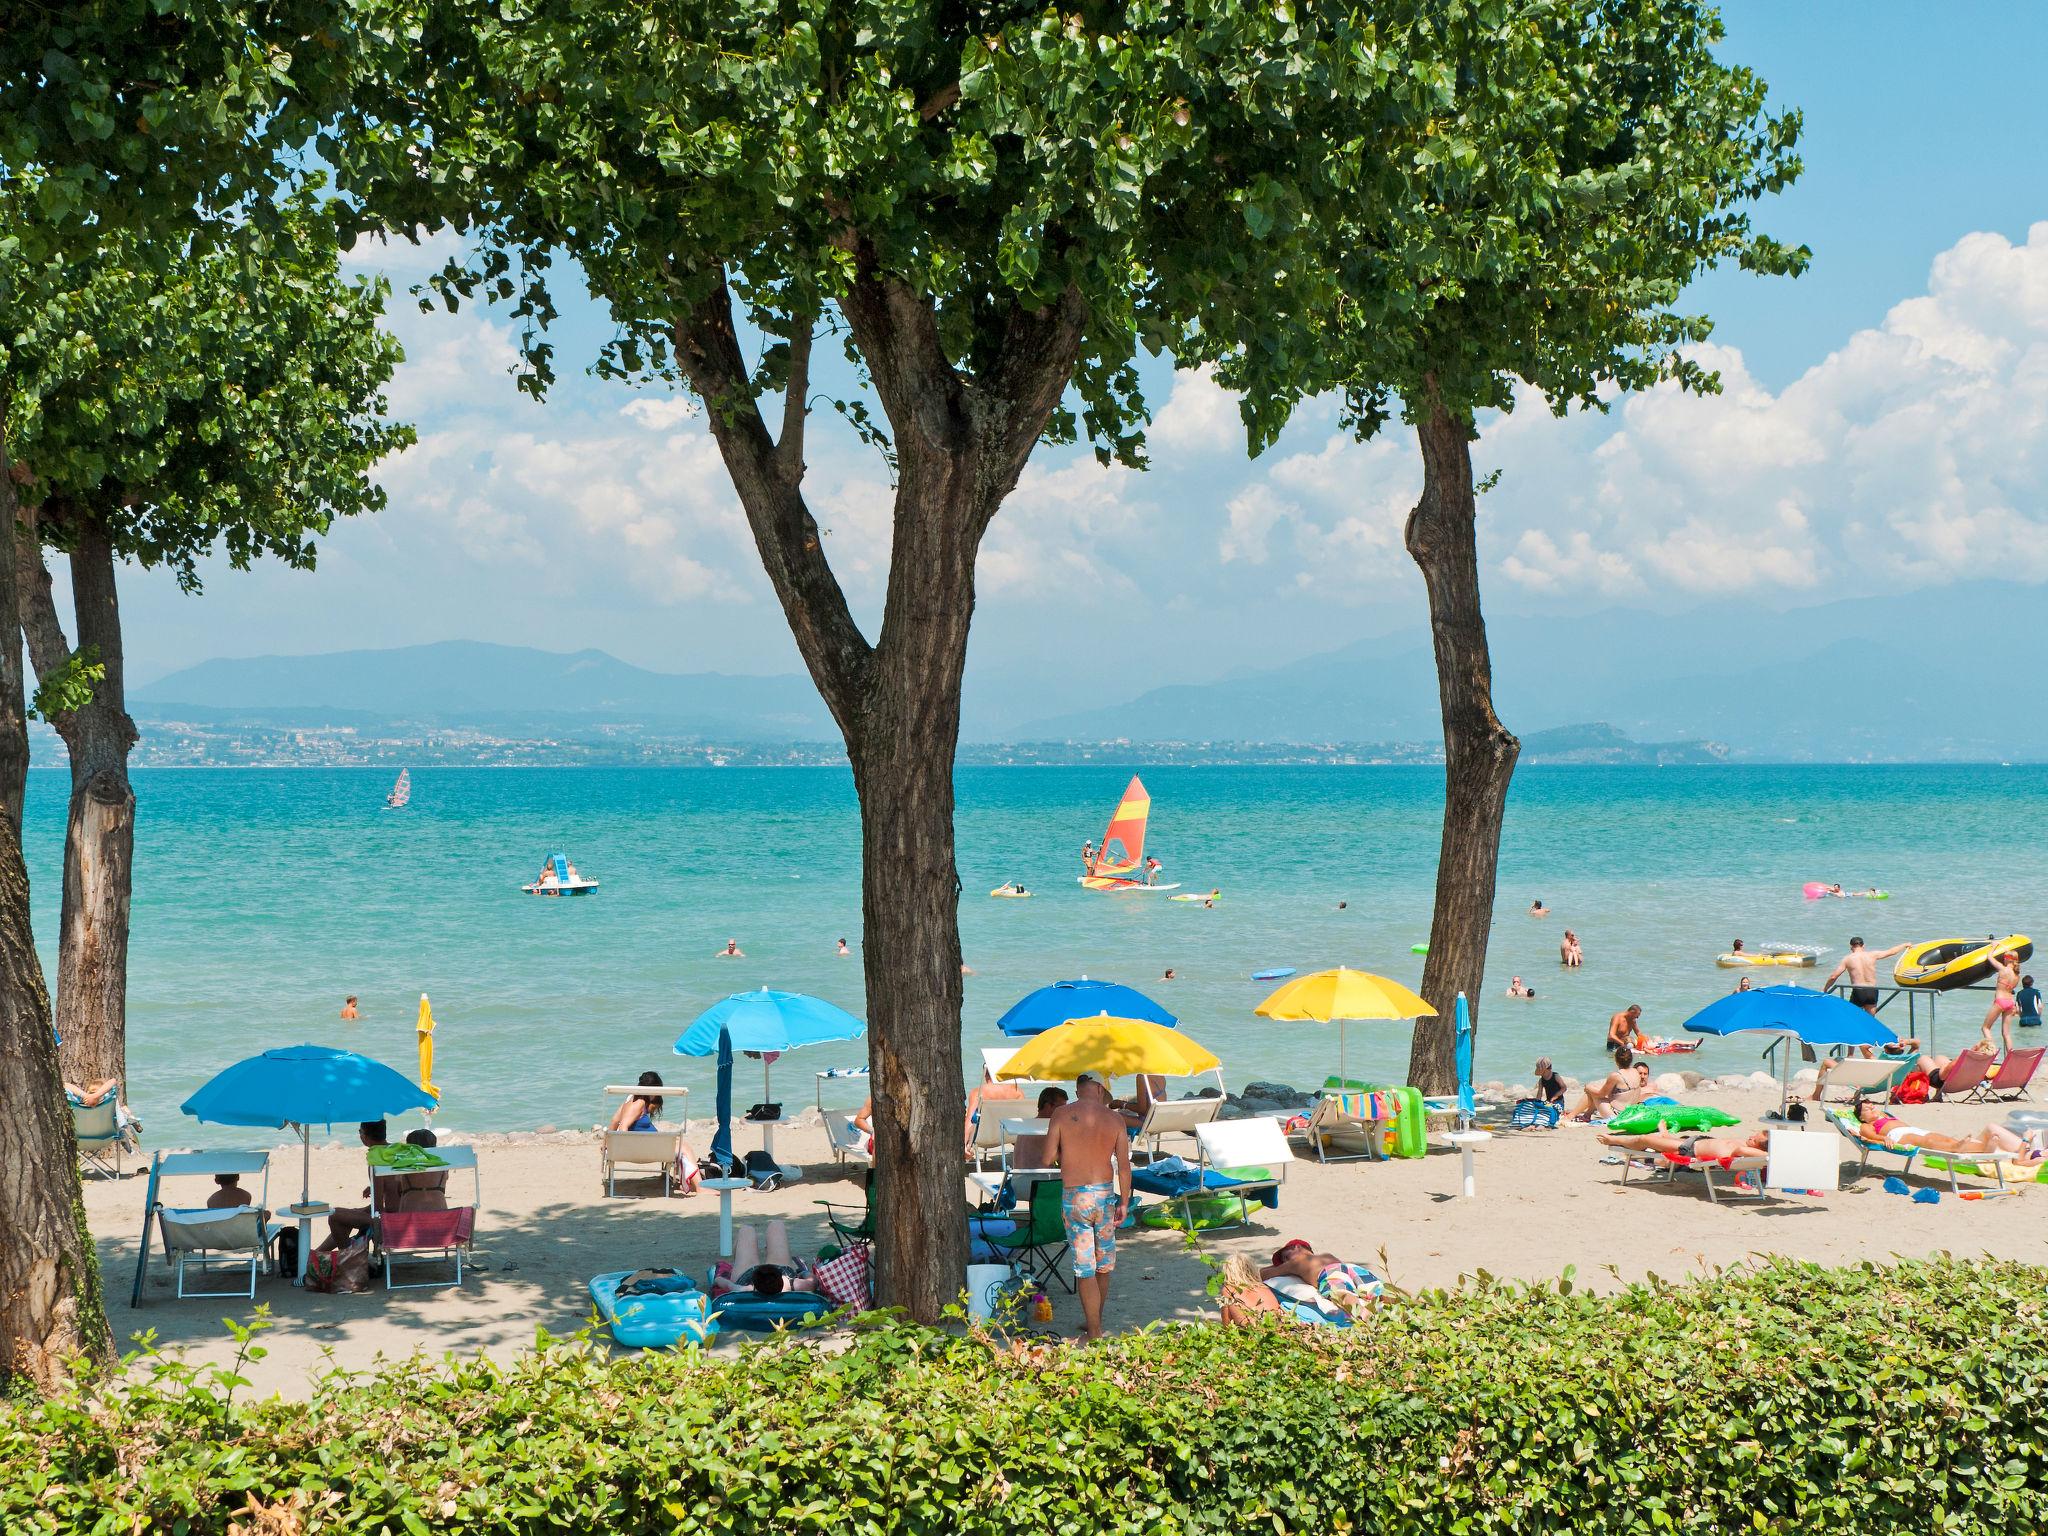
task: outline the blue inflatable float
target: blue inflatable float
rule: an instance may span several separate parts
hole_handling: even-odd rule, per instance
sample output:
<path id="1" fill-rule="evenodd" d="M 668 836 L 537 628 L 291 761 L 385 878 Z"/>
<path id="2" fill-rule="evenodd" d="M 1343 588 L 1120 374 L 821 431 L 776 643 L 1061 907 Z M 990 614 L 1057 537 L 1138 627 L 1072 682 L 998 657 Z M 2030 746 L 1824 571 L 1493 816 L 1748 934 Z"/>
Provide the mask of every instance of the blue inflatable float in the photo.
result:
<path id="1" fill-rule="evenodd" d="M 634 1348 L 665 1348 L 680 1345 L 705 1346 L 716 1336 L 720 1322 L 710 1311 L 708 1298 L 686 1277 L 670 1271 L 640 1270 L 604 1273 L 589 1281 L 589 1295 L 617 1343 Z M 630 1280 L 633 1287 L 620 1294 Z"/>

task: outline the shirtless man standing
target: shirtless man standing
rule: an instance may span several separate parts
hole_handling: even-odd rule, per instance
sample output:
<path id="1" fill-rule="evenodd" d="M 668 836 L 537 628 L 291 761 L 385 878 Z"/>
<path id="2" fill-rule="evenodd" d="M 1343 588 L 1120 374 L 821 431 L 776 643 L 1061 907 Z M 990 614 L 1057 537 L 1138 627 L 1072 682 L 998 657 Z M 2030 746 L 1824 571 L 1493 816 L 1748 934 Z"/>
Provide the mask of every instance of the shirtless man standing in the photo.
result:
<path id="1" fill-rule="evenodd" d="M 1849 951 L 1829 974 L 1823 985 L 1823 991 L 1832 990 L 1836 981 L 1846 973 L 1851 983 L 1848 1000 L 1876 1018 L 1879 995 L 1876 976 L 1876 962 L 1903 953 L 1908 946 L 1902 943 L 1880 951 L 1869 951 L 1861 937 L 1851 937 Z M 1862 1056 L 1869 1057 L 1873 1054 L 1869 1046 L 1860 1047 Z"/>
<path id="2" fill-rule="evenodd" d="M 1065 1230 L 1084 1319 L 1084 1337 L 1091 1342 L 1102 1337 L 1102 1312 L 1115 1260 L 1115 1233 L 1129 1211 L 1132 1194 L 1132 1173 L 1125 1119 L 1110 1107 L 1110 1085 L 1101 1073 L 1089 1070 L 1076 1079 L 1076 1101 L 1053 1112 L 1048 1125 L 1046 1154 L 1060 1169 Z"/>

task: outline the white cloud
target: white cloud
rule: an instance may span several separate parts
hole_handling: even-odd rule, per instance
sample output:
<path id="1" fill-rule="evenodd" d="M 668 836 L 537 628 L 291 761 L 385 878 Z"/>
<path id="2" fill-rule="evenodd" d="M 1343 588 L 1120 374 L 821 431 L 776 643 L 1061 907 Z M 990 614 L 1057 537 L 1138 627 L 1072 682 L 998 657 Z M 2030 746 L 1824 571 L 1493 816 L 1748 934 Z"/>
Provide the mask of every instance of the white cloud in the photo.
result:
<path id="1" fill-rule="evenodd" d="M 1140 473 L 1115 465 L 1103 466 L 1090 456 L 1073 456 L 1062 461 L 1049 459 L 1028 465 L 984 539 L 977 564 L 977 582 L 982 593 L 1014 597 L 1064 597 L 1080 591 L 1101 597 L 1136 593 L 1132 561 L 1147 557 L 1141 546 L 1153 513 L 1149 503 L 1139 498 L 1148 489 Z"/>
<path id="2" fill-rule="evenodd" d="M 1512 416 L 1485 421 L 1475 451 L 1479 474 L 1498 467 L 1503 480 L 1480 504 L 1482 562 L 1525 591 L 1549 595 L 1710 594 L 1766 590 L 1849 593 L 1993 576 L 2048 582 L 2048 221 L 2017 245 L 1995 234 L 1970 234 L 1933 262 L 1927 292 L 1894 305 L 1880 325 L 1857 333 L 1780 392 L 1763 386 L 1733 347 L 1702 347 L 1698 360 L 1721 373 L 1722 393 L 1696 397 L 1669 385 L 1619 400 L 1614 411 L 1555 418 L 1527 399 Z M 1288 564 L 1301 581 L 1382 570 L 1401 557 L 1400 524 L 1421 483 L 1411 435 L 1397 426 L 1370 446 L 1333 433 L 1314 451 L 1278 455 L 1227 497 L 1217 548 L 1224 562 Z"/>
<path id="3" fill-rule="evenodd" d="M 463 254 L 464 244 L 451 228 L 443 227 L 425 235 L 415 242 L 402 237 L 390 238 L 380 233 L 360 236 L 352 246 L 342 252 L 341 261 L 344 268 L 353 271 L 379 272 L 390 278 L 395 288 L 403 289 L 440 270 L 448 260 Z"/>
<path id="4" fill-rule="evenodd" d="M 1218 385 L 1209 367 L 1176 372 L 1171 394 L 1152 422 L 1146 437 L 1153 448 L 1180 453 L 1243 453 L 1245 438 L 1236 395 Z"/>
<path id="5" fill-rule="evenodd" d="M 630 420 L 650 429 L 660 430 L 676 426 L 698 414 L 697 402 L 685 395 L 678 394 L 662 397 L 646 397 L 635 399 L 621 408 L 620 414 Z"/>

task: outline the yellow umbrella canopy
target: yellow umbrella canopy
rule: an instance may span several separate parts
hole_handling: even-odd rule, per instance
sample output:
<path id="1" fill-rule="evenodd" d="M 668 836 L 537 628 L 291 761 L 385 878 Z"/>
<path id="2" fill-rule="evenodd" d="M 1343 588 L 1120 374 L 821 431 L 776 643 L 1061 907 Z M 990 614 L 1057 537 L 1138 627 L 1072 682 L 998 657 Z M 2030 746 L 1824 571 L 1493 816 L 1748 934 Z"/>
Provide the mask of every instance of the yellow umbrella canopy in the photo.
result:
<path id="1" fill-rule="evenodd" d="M 1185 1077 L 1218 1068 L 1220 1059 L 1178 1030 L 1147 1021 L 1105 1015 L 1072 1020 L 1031 1038 L 996 1074 L 1002 1080 L 1065 1081 L 1091 1069 L 1112 1076 L 1151 1074 Z"/>
<path id="2" fill-rule="evenodd" d="M 1437 1016 L 1437 1010 L 1402 984 L 1375 974 L 1341 967 L 1288 980 L 1255 1008 L 1256 1016 L 1285 1021 L 1338 1022 L 1340 1027 L 1340 1079 L 1345 1073 L 1344 1023 L 1349 1020 L 1402 1020 Z"/>
<path id="3" fill-rule="evenodd" d="M 417 1023 L 420 1087 L 437 1101 L 441 1095 L 439 1088 L 432 1081 L 434 1020 L 432 1016 L 428 995 L 423 993 L 420 1000 Z"/>

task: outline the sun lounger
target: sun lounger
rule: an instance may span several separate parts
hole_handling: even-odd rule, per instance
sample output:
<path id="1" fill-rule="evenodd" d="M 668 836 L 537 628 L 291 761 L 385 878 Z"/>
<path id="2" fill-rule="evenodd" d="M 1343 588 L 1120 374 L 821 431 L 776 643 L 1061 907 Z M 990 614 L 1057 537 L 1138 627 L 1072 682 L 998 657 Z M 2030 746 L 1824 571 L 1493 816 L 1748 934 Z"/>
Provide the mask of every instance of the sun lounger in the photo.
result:
<path id="1" fill-rule="evenodd" d="M 1716 1159 L 1651 1152 L 1624 1155 L 1622 1182 L 1626 1186 L 1638 1156 L 1654 1157 L 1657 1165 L 1652 1178 L 1660 1171 L 1665 1182 L 1674 1182 L 1680 1171 L 1695 1171 L 1700 1173 L 1711 1202 L 1718 1203 L 1722 1192 L 1760 1198 L 1766 1194 L 1760 1175 L 1768 1168 L 1768 1157 L 1758 1154 Z M 1717 1167 L 1723 1172 L 1724 1184 L 1717 1187 L 1714 1171 Z"/>
<path id="2" fill-rule="evenodd" d="M 2012 1051 L 1999 1063 L 1996 1073 L 1982 1082 L 1975 1091 L 1974 1098 L 1986 1101 L 1996 1100 L 2011 1101 L 2029 1098 L 2028 1087 L 2048 1049 L 2039 1047 Z"/>
<path id="3" fill-rule="evenodd" d="M 665 1197 L 670 1194 L 681 1141 L 680 1131 L 646 1131 L 608 1130 L 602 1133 L 601 1162 L 601 1183 L 607 1196 L 615 1195 L 616 1172 L 621 1167 L 660 1168 Z"/>
<path id="4" fill-rule="evenodd" d="M 1857 1173 L 1867 1172 L 1871 1156 L 1886 1155 L 1901 1159 L 1900 1174 L 1911 1174 L 1915 1158 L 1924 1158 L 1932 1170 L 1946 1172 L 1952 1191 L 1960 1192 L 1958 1170 L 1994 1179 L 2001 1189 L 2007 1186 L 2006 1169 L 2018 1159 L 1997 1154 L 1951 1153 L 1909 1145 L 1894 1146 L 1866 1136 L 1860 1124 L 1850 1115 L 1838 1109 L 1829 1109 L 1828 1118 L 1842 1135 L 1859 1149 L 1861 1156 Z"/>
<path id="5" fill-rule="evenodd" d="M 141 1306 L 154 1233 L 164 1229 L 167 1213 L 175 1224 L 192 1215 L 201 1220 L 252 1211 L 260 1214 L 267 1206 L 268 1154 L 228 1151 L 166 1153 L 160 1150 L 153 1156 L 145 1189 L 144 1211 L 131 1292 L 131 1306 Z M 222 1175 L 234 1175 L 237 1179 L 255 1181 L 251 1206 L 210 1208 L 172 1206 L 161 1197 L 164 1180 L 177 1179 L 212 1182 Z M 179 1247 L 172 1249 L 170 1232 L 164 1231 L 167 1263 L 176 1253 L 181 1262 L 178 1278 L 178 1294 L 183 1297 L 183 1264 L 194 1254 L 243 1250 L 211 1249 L 198 1239 L 238 1236 L 226 1228 L 201 1232 L 179 1232 Z M 274 1238 L 281 1225 L 266 1230 L 266 1238 Z"/>
<path id="6" fill-rule="evenodd" d="M 1377 1160 L 1384 1157 L 1384 1134 L 1398 1122 L 1402 1107 L 1395 1094 L 1382 1091 L 1350 1091 L 1324 1094 L 1313 1105 L 1306 1128 L 1292 1134 L 1312 1147 L 1321 1163 L 1363 1157 Z M 1332 1156 L 1332 1146 L 1344 1146 L 1352 1149 Z"/>
<path id="7" fill-rule="evenodd" d="M 72 1101 L 70 1107 L 79 1155 L 84 1165 L 103 1177 L 119 1178 L 121 1174 L 121 1155 L 126 1147 L 126 1138 L 119 1119 L 119 1093 L 117 1089 L 98 1104 L 88 1106 Z"/>
<path id="8" fill-rule="evenodd" d="M 1144 1149 L 1149 1161 L 1160 1158 L 1159 1143 L 1164 1136 L 1171 1134 L 1192 1137 L 1198 1127 L 1216 1121 L 1224 1102 L 1220 1097 L 1171 1100 L 1154 1100 L 1134 1133 L 1133 1145 Z"/>
<path id="9" fill-rule="evenodd" d="M 1830 1090 L 1847 1090 L 1851 1096 L 1885 1096 L 1916 1067 L 1919 1061 L 1918 1052 L 1906 1056 L 1850 1057 L 1833 1060 L 1826 1064 L 1817 1086 L 1821 1098 Z"/>
<path id="10" fill-rule="evenodd" d="M 1260 1196 L 1259 1203 L 1277 1208 L 1279 1190 L 1295 1157 L 1278 1120 L 1268 1117 L 1214 1122 L 1195 1128 L 1202 1171 L 1225 1176 L 1219 1185 L 1205 1179 L 1202 1186 L 1178 1197 L 1191 1223 L 1193 1200 L 1210 1193 Z M 1244 1202 L 1247 1224 L 1252 1201 L 1249 1197 Z"/>
<path id="11" fill-rule="evenodd" d="M 200 1299 L 239 1295 L 254 1298 L 257 1276 L 276 1234 L 265 1222 L 264 1212 L 252 1206 L 211 1209 L 158 1209 L 159 1227 L 167 1260 L 176 1258 L 176 1295 L 181 1299 Z M 186 1290 L 188 1267 L 196 1270 L 200 1278 L 212 1275 L 246 1276 L 246 1290 Z"/>
<path id="12" fill-rule="evenodd" d="M 824 1120 L 830 1146 L 836 1162 L 843 1164 L 850 1161 L 870 1166 L 874 1160 L 868 1148 L 868 1135 L 857 1126 L 849 1114 L 828 1112 Z"/>

